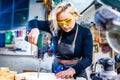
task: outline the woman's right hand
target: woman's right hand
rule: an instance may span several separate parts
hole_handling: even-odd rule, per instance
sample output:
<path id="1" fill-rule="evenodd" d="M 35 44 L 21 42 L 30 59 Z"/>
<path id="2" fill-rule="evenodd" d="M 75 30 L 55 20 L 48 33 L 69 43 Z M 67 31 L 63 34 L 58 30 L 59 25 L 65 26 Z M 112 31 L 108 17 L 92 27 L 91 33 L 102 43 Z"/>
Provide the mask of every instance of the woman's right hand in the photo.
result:
<path id="1" fill-rule="evenodd" d="M 35 29 L 32 29 L 30 33 L 28 35 L 28 42 L 30 42 L 32 44 L 37 45 L 38 38 L 39 34 L 40 33 L 38 28 L 33 28 Z"/>

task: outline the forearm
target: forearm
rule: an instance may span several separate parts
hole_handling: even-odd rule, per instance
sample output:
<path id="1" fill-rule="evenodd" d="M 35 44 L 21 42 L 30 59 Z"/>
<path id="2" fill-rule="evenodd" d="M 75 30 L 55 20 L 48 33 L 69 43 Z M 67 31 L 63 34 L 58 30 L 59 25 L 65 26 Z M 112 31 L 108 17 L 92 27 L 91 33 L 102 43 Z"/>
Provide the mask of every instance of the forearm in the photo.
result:
<path id="1" fill-rule="evenodd" d="M 75 70 L 76 74 L 82 73 L 80 72 L 85 69 L 92 64 L 92 58 L 86 58 L 88 57 L 84 58 L 76 64 L 73 66 L 71 67 Z"/>
<path id="2" fill-rule="evenodd" d="M 40 21 L 36 20 L 32 20 L 28 22 L 28 34 L 29 32 L 28 36 L 28 40 L 31 44 L 35 44 L 36 46 L 38 39 L 38 37 L 40 33 L 40 29 L 42 31 L 50 32 L 49 25 L 48 26 L 48 21 L 44 21 L 38 20 Z"/>
<path id="3" fill-rule="evenodd" d="M 28 22 L 27 29 L 29 33 L 33 28 L 38 28 L 40 30 L 50 32 L 49 23 L 48 21 L 36 20 L 31 20 Z"/>

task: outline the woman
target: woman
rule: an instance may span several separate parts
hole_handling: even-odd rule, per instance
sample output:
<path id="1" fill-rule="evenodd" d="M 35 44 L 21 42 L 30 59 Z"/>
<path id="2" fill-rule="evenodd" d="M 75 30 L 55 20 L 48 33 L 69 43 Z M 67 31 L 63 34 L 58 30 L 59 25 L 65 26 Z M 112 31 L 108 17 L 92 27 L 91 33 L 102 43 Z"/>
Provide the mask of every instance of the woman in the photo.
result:
<path id="1" fill-rule="evenodd" d="M 79 77 L 83 77 L 87 79 L 86 73 L 85 70 L 87 67 L 91 65 L 92 61 L 92 56 L 93 42 L 91 33 L 89 29 L 78 24 L 77 21 L 79 15 L 77 11 L 73 6 L 71 3 L 67 2 L 62 2 L 55 7 L 51 13 L 51 20 L 49 21 L 43 21 L 39 20 L 38 22 L 36 19 L 36 23 L 35 25 L 35 20 L 31 20 L 29 23 L 28 27 L 30 31 L 29 35 L 28 36 L 28 41 L 33 44 L 37 44 L 38 34 L 39 36 L 39 30 L 47 31 L 47 32 L 51 33 L 53 42 L 56 50 L 54 54 L 55 56 L 55 58 L 53 62 L 52 69 L 53 72 L 56 73 L 56 77 L 58 78 L 62 78 L 62 79 L 66 78 L 70 78 L 75 77 L 73 78 Z M 61 71 L 57 73 L 56 72 L 59 66 L 62 66 L 62 71 Z"/>

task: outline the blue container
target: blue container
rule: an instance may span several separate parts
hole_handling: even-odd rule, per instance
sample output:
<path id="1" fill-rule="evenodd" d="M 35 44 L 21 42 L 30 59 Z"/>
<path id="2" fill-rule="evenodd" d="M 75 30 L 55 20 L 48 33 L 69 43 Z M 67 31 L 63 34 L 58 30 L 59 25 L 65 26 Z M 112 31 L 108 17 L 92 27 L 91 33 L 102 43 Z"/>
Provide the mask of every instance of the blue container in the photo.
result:
<path id="1" fill-rule="evenodd" d="M 5 47 L 5 33 L 0 33 L 0 47 Z"/>

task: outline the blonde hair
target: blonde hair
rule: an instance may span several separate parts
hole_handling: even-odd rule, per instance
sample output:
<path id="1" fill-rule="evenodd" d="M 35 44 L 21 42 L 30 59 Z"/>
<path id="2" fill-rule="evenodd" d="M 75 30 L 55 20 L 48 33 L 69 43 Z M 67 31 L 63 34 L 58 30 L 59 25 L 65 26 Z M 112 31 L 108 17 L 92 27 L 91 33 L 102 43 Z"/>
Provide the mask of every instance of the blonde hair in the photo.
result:
<path id="1" fill-rule="evenodd" d="M 70 13 L 73 14 L 77 14 L 79 17 L 79 13 L 78 12 L 73 5 L 69 2 L 62 2 L 60 3 L 51 11 L 50 16 L 51 25 L 50 26 L 51 31 L 54 36 L 57 36 L 58 32 L 60 29 L 57 23 L 57 15 L 69 8 L 70 9 Z"/>

